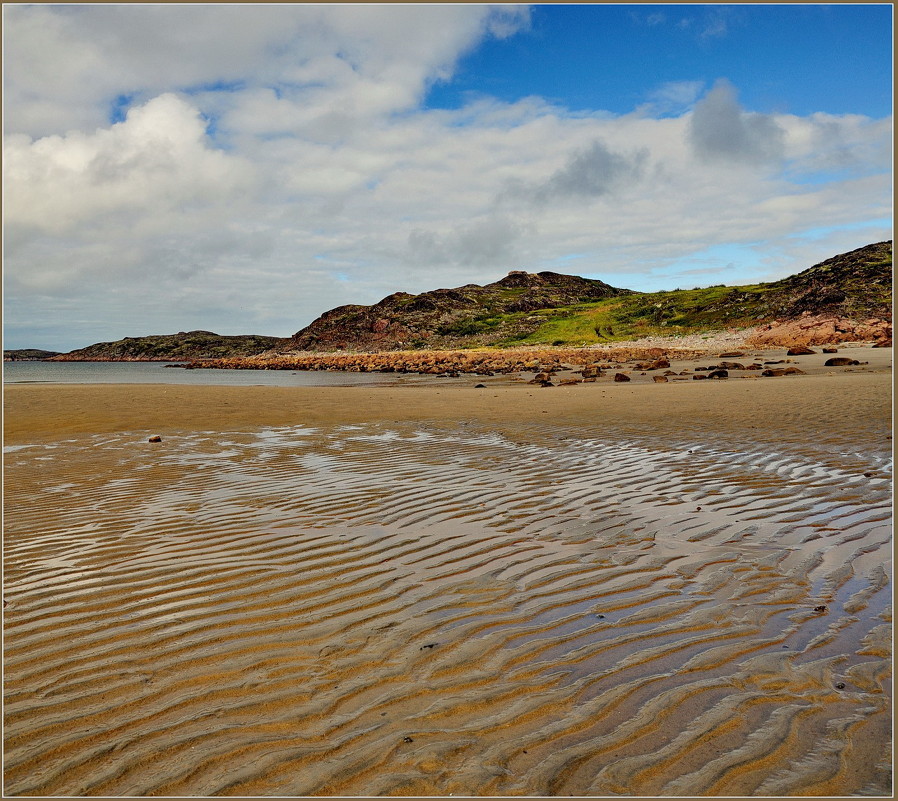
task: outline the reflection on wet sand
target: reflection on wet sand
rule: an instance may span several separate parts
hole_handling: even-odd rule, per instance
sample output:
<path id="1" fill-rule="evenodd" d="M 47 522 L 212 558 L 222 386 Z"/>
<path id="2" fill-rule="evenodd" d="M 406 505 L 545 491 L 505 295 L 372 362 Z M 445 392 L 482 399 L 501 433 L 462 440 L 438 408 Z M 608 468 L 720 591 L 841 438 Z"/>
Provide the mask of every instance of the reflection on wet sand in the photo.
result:
<path id="1" fill-rule="evenodd" d="M 168 435 L 154 446 L 130 434 L 89 435 L 9 449 L 6 455 L 6 793 L 49 795 L 841 795 L 890 793 L 890 458 L 882 427 L 861 443 L 835 426 L 816 437 L 760 437 L 756 431 L 655 433 L 527 420 L 515 425 L 388 423 L 272 427 L 249 431 Z"/>

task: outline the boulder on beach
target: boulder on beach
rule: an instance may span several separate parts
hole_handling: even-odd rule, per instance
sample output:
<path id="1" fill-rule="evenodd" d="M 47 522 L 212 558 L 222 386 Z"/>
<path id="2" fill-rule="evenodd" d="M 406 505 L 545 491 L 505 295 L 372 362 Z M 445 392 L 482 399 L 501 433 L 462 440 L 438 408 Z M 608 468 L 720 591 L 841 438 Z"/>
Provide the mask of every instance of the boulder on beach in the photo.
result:
<path id="1" fill-rule="evenodd" d="M 835 357 L 827 360 L 826 359 L 825 366 L 846 366 L 859 365 L 860 361 L 845 357 Z"/>

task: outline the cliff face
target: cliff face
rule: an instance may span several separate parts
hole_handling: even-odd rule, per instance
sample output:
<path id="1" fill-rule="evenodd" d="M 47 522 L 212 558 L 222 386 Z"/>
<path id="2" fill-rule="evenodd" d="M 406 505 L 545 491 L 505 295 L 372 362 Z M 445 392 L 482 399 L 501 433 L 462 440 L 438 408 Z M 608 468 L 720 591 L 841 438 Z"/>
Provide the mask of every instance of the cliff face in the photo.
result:
<path id="1" fill-rule="evenodd" d="M 168 335 L 157 335 L 142 337 L 127 337 L 119 341 L 99 343 L 53 357 L 51 361 L 173 361 L 255 355 L 267 350 L 280 347 L 289 340 L 273 337 L 252 335 L 224 336 L 206 331 L 191 331 Z"/>
<path id="2" fill-rule="evenodd" d="M 289 347 L 295 350 L 390 350 L 413 347 L 452 348 L 476 343 L 489 345 L 534 329 L 539 325 L 538 319 L 528 320 L 527 313 L 537 310 L 568 306 L 631 294 L 632 290 L 615 288 L 601 281 L 549 272 L 531 273 L 513 271 L 499 281 L 483 286 L 473 284 L 451 289 L 439 289 L 416 295 L 397 292 L 370 306 L 348 305 L 330 310 L 293 336 Z"/>

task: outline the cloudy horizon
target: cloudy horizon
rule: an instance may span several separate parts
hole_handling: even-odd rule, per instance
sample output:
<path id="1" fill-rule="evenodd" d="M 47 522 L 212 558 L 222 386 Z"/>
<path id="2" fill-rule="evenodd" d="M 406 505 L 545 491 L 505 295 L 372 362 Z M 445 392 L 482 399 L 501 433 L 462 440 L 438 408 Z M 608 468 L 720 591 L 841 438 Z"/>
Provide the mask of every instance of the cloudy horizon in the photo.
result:
<path id="1" fill-rule="evenodd" d="M 4 347 L 62 350 L 133 336 L 202 329 L 224 334 L 291 335 L 335 305 L 376 302 L 392 292 L 489 283 L 516 269 L 576 274 L 643 291 L 776 280 L 836 254 L 892 237 L 891 7 L 662 6 L 282 5 L 105 5 L 4 5 Z M 788 21 L 800 22 L 810 43 L 788 45 Z"/>

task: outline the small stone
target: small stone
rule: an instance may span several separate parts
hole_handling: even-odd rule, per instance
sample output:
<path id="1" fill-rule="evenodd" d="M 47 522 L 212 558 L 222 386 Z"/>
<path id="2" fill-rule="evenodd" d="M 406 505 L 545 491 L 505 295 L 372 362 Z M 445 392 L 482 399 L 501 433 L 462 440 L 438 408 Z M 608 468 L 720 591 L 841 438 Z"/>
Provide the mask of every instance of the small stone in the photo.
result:
<path id="1" fill-rule="evenodd" d="M 814 607 L 814 611 L 820 613 L 824 613 L 827 611 L 827 607 L 825 605 L 822 605 Z"/>
<path id="2" fill-rule="evenodd" d="M 148 442 L 153 443 L 157 443 L 162 441 L 162 440 L 161 436 L 157 435 L 156 435 L 149 437 Z"/>
<path id="3" fill-rule="evenodd" d="M 836 689 L 840 690 L 844 689 L 846 685 L 842 682 L 839 682 L 835 684 Z"/>
<path id="4" fill-rule="evenodd" d="M 795 346 L 787 350 L 787 355 L 812 355 L 817 352 L 805 346 Z"/>
<path id="5" fill-rule="evenodd" d="M 614 382 L 627 382 L 631 381 L 630 377 L 625 374 L 621 373 L 616 373 L 614 376 Z"/>
<path id="6" fill-rule="evenodd" d="M 838 353 L 838 349 L 836 348 L 830 348 L 824 347 L 821 351 L 825 354 L 831 354 Z"/>
<path id="7" fill-rule="evenodd" d="M 403 738 L 403 742 L 406 743 L 412 743 L 413 741 L 414 740 L 410 737 L 407 736 Z"/>
<path id="8" fill-rule="evenodd" d="M 476 385 L 475 386 L 474 388 L 486 388 L 486 385 L 480 383 Z"/>
<path id="9" fill-rule="evenodd" d="M 663 376 L 653 376 L 653 382 L 658 383 L 668 383 L 668 379 L 667 377 L 662 375 Z"/>
<path id="10" fill-rule="evenodd" d="M 860 365 L 859 361 L 845 357 L 836 357 L 826 360 L 824 367 L 825 366 L 845 366 Z"/>

